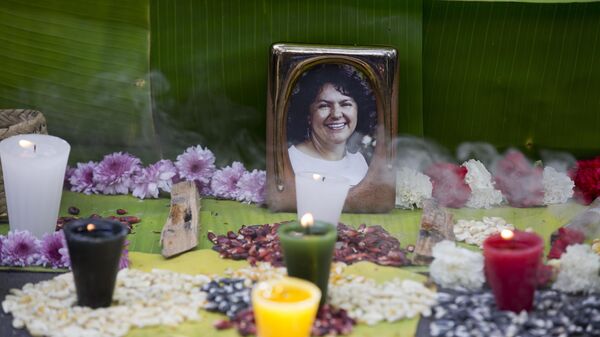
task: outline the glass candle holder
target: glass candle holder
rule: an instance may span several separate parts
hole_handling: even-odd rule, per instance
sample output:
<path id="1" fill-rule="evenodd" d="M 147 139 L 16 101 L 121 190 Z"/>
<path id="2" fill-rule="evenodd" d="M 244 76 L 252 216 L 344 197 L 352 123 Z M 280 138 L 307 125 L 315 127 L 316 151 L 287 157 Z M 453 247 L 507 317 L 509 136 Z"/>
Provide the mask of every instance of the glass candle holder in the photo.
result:
<path id="1" fill-rule="evenodd" d="M 258 283 L 254 288 L 252 292 L 252 303 L 255 316 L 258 337 L 309 337 L 317 312 L 321 294 L 318 288 L 310 282 L 295 278 L 285 277 L 281 279 Z"/>
<path id="2" fill-rule="evenodd" d="M 79 219 L 69 222 L 64 228 L 78 300 L 78 305 L 94 308 L 107 307 L 111 305 L 116 278 L 125 238 L 129 230 L 124 225 L 117 221 L 101 219 Z"/>
<path id="3" fill-rule="evenodd" d="M 0 142 L 0 153 L 10 228 L 12 230 L 27 230 L 40 239 L 44 234 L 54 232 L 58 215 L 68 157 L 70 150 L 70 145 L 65 141 L 57 137 L 38 134 L 24 134 L 7 138 Z"/>
<path id="4" fill-rule="evenodd" d="M 519 312 L 523 310 L 531 310 L 533 302 L 538 270 L 541 263 L 544 245 L 542 238 L 538 234 L 519 231 L 504 230 L 500 234 L 492 235 L 485 240 L 483 246 L 484 261 L 486 278 L 494 294 L 497 306 L 501 310 L 509 310 L 515 312 Z"/>
<path id="5" fill-rule="evenodd" d="M 337 227 L 331 224 L 320 221 L 316 221 L 307 227 L 296 221 L 280 225 L 278 232 L 281 246 L 287 270 L 289 276 L 300 278 L 311 282 L 317 285 L 322 293 L 321 304 L 324 304 L 327 298 L 328 283 L 334 249 L 337 238 Z"/>
<path id="6" fill-rule="evenodd" d="M 350 183 L 348 179 L 341 177 L 323 175 L 315 172 L 299 172 L 295 174 L 296 197 L 298 220 L 306 213 L 311 213 L 314 217 L 314 219 L 337 225 L 350 187 Z"/>

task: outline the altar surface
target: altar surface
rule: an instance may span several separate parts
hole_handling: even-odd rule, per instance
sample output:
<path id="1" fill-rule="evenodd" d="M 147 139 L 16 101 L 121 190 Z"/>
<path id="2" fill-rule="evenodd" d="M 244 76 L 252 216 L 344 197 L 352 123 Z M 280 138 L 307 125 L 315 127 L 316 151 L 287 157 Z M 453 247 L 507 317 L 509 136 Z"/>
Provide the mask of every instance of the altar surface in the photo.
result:
<path id="1" fill-rule="evenodd" d="M 69 206 L 79 207 L 81 216 L 96 214 L 107 216 L 115 213 L 118 208 L 126 209 L 129 215 L 140 217 L 142 221 L 134 226 L 132 233 L 128 234 L 131 268 L 149 271 L 156 268 L 191 274 L 222 275 L 226 270 L 247 267 L 248 262 L 222 259 L 212 248 L 212 243 L 206 238 L 209 231 L 220 234 L 238 230 L 241 226 L 280 222 L 295 219 L 296 213 L 274 213 L 258 205 L 206 198 L 201 201 L 199 246 L 194 250 L 166 260 L 160 253 L 160 234 L 169 212 L 170 199 L 140 200 L 130 196 L 103 196 L 64 192 L 61 205 L 61 215 L 67 216 Z M 520 229 L 531 228 L 545 238 L 547 250 L 550 234 L 586 208 L 578 204 L 569 203 L 545 207 L 531 208 L 500 207 L 489 209 L 449 209 L 456 219 L 480 219 L 484 216 L 500 216 Z M 341 222 L 355 227 L 361 224 L 382 226 L 399 240 L 402 247 L 416 243 L 422 210 L 401 210 L 397 209 L 385 214 L 342 214 Z M 213 323 L 225 316 L 203 311 L 201 321 L 187 322 L 176 327 L 155 327 L 131 330 L 128 336 L 237 336 L 235 329 L 220 331 L 213 328 Z M 367 262 L 361 262 L 350 266 L 345 270 L 346 274 L 363 275 L 381 282 L 397 278 L 426 282 L 427 267 L 386 267 Z M 427 326 L 423 325 L 418 329 L 420 319 L 406 319 L 393 323 L 383 323 L 372 326 L 362 324 L 356 325 L 351 336 L 428 336 Z M 49 278 L 54 274 L 42 273 L 64 271 L 38 267 L 26 268 L 9 268 L 3 267 L 0 276 L 1 283 L 22 286 L 19 282 L 36 281 Z M 9 320 L 3 314 L 1 331 L 19 335 L 29 335 L 24 331 L 20 331 L 7 327 Z M 8 224 L 1 224 L 0 235 L 8 232 Z M 37 273 L 18 274 L 14 271 L 32 271 Z M 477 247 L 462 245 L 474 249 Z"/>

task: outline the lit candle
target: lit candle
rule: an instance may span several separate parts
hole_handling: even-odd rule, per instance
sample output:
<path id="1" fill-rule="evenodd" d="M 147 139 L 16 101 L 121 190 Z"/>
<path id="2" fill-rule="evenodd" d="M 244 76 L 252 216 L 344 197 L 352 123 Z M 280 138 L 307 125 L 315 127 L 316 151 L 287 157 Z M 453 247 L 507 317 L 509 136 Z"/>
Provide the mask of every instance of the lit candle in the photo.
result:
<path id="1" fill-rule="evenodd" d="M 65 173 L 70 147 L 66 141 L 52 136 L 36 134 L 29 134 L 10 137 L 0 142 L 0 153 L 9 220 L 10 230 L 27 230 L 39 238 L 45 233 L 50 233 L 54 231 L 59 210 Z"/>
<path id="2" fill-rule="evenodd" d="M 296 197 L 298 220 L 302 215 L 311 212 L 315 219 L 337 225 L 350 187 L 350 181 L 343 177 L 327 176 L 312 172 L 299 172 L 295 174 Z"/>
<path id="3" fill-rule="evenodd" d="M 304 229 L 304 234 L 308 235 L 311 231 L 310 230 L 314 223 L 314 218 L 311 213 L 305 213 L 301 218 L 301 222 L 300 220 L 301 225 Z"/>
<path id="4" fill-rule="evenodd" d="M 306 337 L 310 336 L 311 330 L 317 311 L 321 295 L 320 291 L 316 286 L 309 282 L 294 278 L 286 277 L 282 279 L 263 282 L 256 285 L 252 292 L 252 302 L 257 328 L 257 337 Z"/>
<path id="5" fill-rule="evenodd" d="M 101 219 L 80 219 L 69 222 L 64 229 L 78 298 L 78 305 L 96 308 L 110 306 L 120 259 L 124 243 L 128 230 L 124 225 L 117 221 Z"/>
<path id="6" fill-rule="evenodd" d="M 334 225 L 320 221 L 315 221 L 310 213 L 308 213 L 301 217 L 301 223 L 295 221 L 281 225 L 278 232 L 287 270 L 289 276 L 297 277 L 311 282 L 317 285 L 323 295 L 321 299 L 321 304 L 325 303 L 327 296 L 327 289 L 333 254 L 337 237 L 337 229 Z"/>
<path id="7" fill-rule="evenodd" d="M 523 310 L 531 310 L 535 291 L 538 269 L 540 265 L 544 247 L 543 240 L 538 234 L 519 231 L 514 232 L 506 229 L 500 233 L 489 237 L 484 241 L 483 248 L 486 278 L 494 294 L 497 306 L 501 310 L 509 310 L 515 312 L 519 312 Z"/>

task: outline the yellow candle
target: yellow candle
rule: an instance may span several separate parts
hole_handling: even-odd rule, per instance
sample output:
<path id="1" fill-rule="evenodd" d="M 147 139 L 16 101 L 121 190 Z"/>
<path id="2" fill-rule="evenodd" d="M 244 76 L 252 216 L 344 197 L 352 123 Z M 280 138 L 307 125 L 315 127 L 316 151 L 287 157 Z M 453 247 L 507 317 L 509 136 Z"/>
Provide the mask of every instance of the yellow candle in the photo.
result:
<path id="1" fill-rule="evenodd" d="M 252 301 L 257 328 L 257 333 L 259 337 L 306 337 L 310 336 L 311 329 L 316 315 L 321 295 L 320 289 L 310 282 L 295 278 L 290 277 L 286 277 L 281 279 L 268 281 L 259 283 L 252 291 Z"/>

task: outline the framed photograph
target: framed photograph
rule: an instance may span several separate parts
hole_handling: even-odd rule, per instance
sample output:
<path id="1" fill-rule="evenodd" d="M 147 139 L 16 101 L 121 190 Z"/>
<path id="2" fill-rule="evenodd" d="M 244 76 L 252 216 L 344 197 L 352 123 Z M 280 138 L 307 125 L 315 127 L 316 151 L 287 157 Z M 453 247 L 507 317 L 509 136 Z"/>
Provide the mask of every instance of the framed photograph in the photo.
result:
<path id="1" fill-rule="evenodd" d="M 392 165 L 395 153 L 391 140 L 395 137 L 397 126 L 397 92 L 398 80 L 397 51 L 392 48 L 275 44 L 271 49 L 268 83 L 267 112 L 267 203 L 272 211 L 294 211 L 296 207 L 294 172 L 312 172 L 345 177 L 351 185 L 344 207 L 346 212 L 386 212 L 394 208 L 395 194 L 395 173 Z"/>

